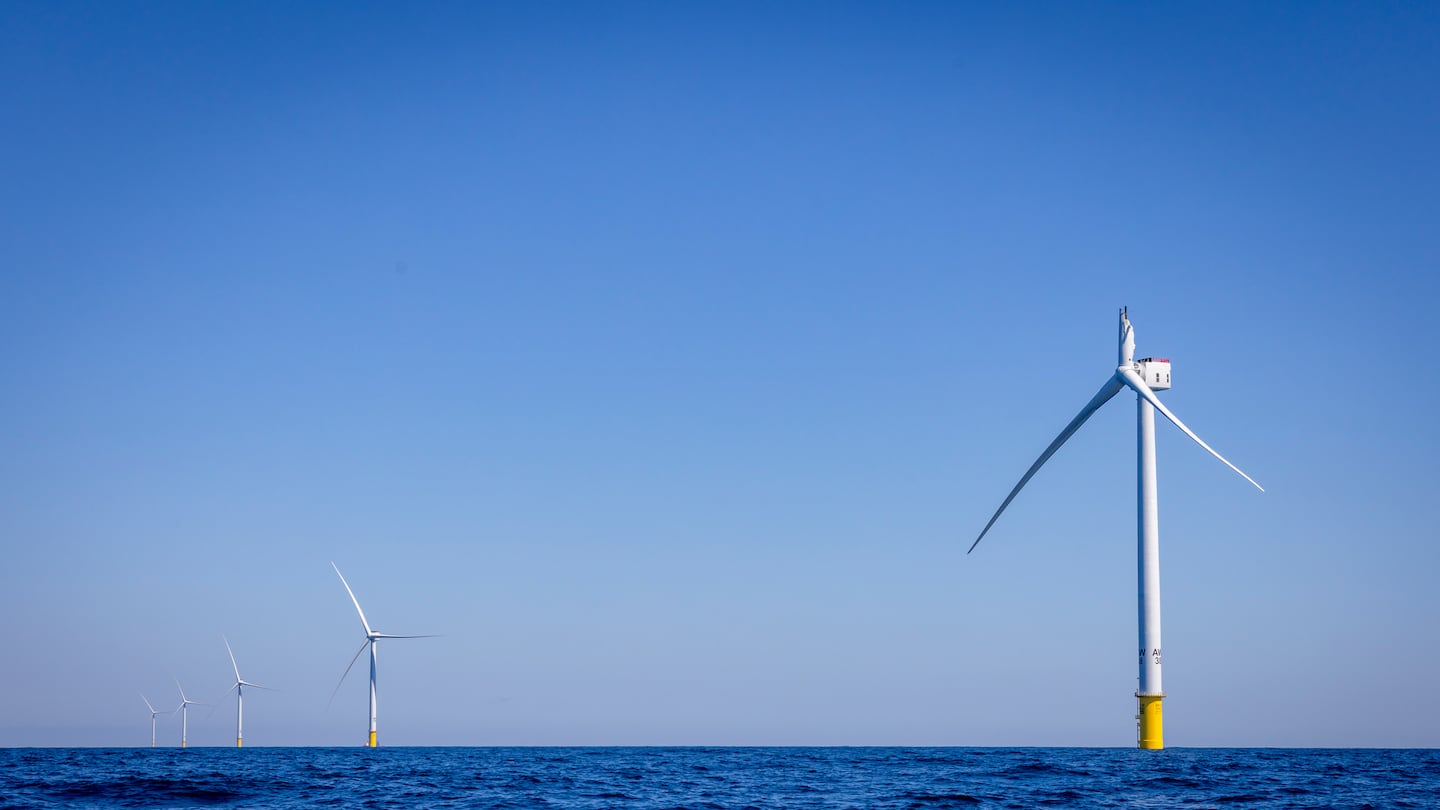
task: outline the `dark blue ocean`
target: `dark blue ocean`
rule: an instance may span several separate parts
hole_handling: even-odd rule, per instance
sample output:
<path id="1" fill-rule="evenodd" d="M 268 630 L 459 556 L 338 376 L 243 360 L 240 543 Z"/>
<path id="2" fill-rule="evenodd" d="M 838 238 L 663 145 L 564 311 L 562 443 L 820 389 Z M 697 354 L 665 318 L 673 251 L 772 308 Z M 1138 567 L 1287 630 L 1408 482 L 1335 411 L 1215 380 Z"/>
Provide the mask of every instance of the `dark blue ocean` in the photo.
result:
<path id="1" fill-rule="evenodd" d="M 386 748 L 0 749 L 0 807 L 7 808 L 214 808 L 836 808 L 1338 808 L 1440 808 L 1440 751 L 1357 749 L 1172 749 L 1154 753 L 1127 749 L 823 748 Z"/>

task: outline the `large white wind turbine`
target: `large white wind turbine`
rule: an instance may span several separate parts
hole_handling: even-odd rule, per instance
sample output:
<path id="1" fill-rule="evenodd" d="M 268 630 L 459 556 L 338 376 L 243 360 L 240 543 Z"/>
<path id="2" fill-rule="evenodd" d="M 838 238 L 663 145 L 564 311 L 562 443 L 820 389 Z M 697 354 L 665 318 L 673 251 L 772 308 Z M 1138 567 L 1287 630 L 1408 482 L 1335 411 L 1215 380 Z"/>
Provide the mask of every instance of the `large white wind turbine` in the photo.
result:
<path id="1" fill-rule="evenodd" d="M 188 714 L 188 705 L 210 705 L 189 700 L 184 691 L 177 678 L 176 682 L 182 697 L 182 702 L 177 709 L 182 715 L 182 734 L 180 747 L 183 748 L 187 747 Z"/>
<path id="2" fill-rule="evenodd" d="M 435 637 L 431 635 L 398 635 L 379 632 L 372 629 L 365 617 L 352 590 L 332 560 L 332 566 L 337 572 L 358 613 L 365 632 L 365 640 L 349 664 L 336 688 L 336 693 L 358 658 L 368 647 L 370 654 L 370 710 L 368 747 L 377 747 L 377 727 L 376 654 L 377 640 L 384 638 L 422 638 Z"/>
<path id="3" fill-rule="evenodd" d="M 152 731 L 151 747 L 154 748 L 156 745 L 156 725 L 155 721 L 157 716 L 163 714 L 170 714 L 174 711 L 162 711 L 156 710 L 142 692 L 141 696 L 150 712 Z"/>
<path id="4" fill-rule="evenodd" d="M 1156 409 L 1196 443 L 1263 492 L 1261 486 L 1204 442 L 1160 402 L 1153 391 L 1170 389 L 1170 364 L 1167 359 L 1145 358 L 1134 360 L 1134 332 L 1126 308 L 1120 311 L 1119 365 L 1101 389 L 1034 462 L 1004 500 L 970 548 L 972 552 L 1012 500 L 1041 467 L 1098 409 L 1125 387 L 1137 394 L 1138 420 L 1138 553 L 1139 687 L 1135 694 L 1138 701 L 1138 745 L 1145 749 L 1163 749 L 1162 683 L 1161 674 L 1162 653 L 1161 644 L 1156 456 L 1154 440 L 1154 413 Z"/>
<path id="5" fill-rule="evenodd" d="M 246 681 L 240 676 L 233 652 L 228 642 L 228 638 L 222 636 L 227 648 L 237 680 L 227 692 L 234 690 L 237 695 L 237 748 L 243 746 L 243 691 L 246 686 L 262 689 L 269 689 L 259 684 Z"/>

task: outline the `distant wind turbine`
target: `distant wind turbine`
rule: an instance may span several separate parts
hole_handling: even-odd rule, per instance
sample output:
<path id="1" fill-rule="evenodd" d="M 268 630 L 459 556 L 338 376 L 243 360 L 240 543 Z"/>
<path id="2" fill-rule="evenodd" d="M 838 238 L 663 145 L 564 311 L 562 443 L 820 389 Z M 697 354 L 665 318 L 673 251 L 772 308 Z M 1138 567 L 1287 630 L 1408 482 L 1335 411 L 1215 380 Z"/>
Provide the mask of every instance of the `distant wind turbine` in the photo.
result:
<path id="1" fill-rule="evenodd" d="M 232 667 L 235 673 L 236 681 L 227 692 L 234 690 L 237 695 L 237 748 L 243 746 L 243 691 L 246 686 L 268 690 L 268 687 L 246 681 L 240 676 L 233 652 L 226 638 L 222 635 L 232 662 Z"/>
<path id="2" fill-rule="evenodd" d="M 1128 387 L 1137 394 L 1138 420 L 1138 559 L 1139 687 L 1135 694 L 1138 701 L 1138 746 L 1143 749 L 1163 749 L 1163 730 L 1161 665 L 1162 661 L 1159 576 L 1157 479 L 1154 434 L 1154 410 L 1158 410 L 1173 424 L 1221 462 L 1262 491 L 1261 486 L 1204 442 L 1160 402 L 1153 391 L 1170 389 L 1170 360 L 1153 358 L 1134 359 L 1135 338 L 1127 310 L 1122 308 L 1120 318 L 1118 367 L 1095 396 L 1064 429 L 1028 469 L 991 518 L 968 551 L 973 551 L 1012 500 L 1045 462 L 1083 425 L 1086 420 L 1121 390 Z"/>
<path id="3" fill-rule="evenodd" d="M 210 705 L 189 700 L 183 691 L 183 688 L 177 678 L 176 682 L 182 697 L 182 702 L 177 709 L 182 715 L 182 727 L 181 748 L 187 748 L 188 710 L 188 705 Z"/>
<path id="4" fill-rule="evenodd" d="M 349 671 L 368 646 L 370 654 L 370 711 L 368 747 L 377 747 L 377 701 L 376 678 L 376 649 L 378 640 L 384 638 L 421 638 L 436 637 L 432 635 L 399 635 L 383 633 L 373 630 L 366 619 L 352 590 L 334 562 L 332 566 L 337 572 L 358 613 L 365 632 L 365 640 L 349 664 L 332 695 L 332 702 Z"/>
<path id="5" fill-rule="evenodd" d="M 157 711 L 143 694 L 140 694 L 150 712 L 152 731 L 151 748 L 156 747 L 156 725 L 155 721 L 157 716 L 163 714 L 170 714 L 174 711 Z"/>

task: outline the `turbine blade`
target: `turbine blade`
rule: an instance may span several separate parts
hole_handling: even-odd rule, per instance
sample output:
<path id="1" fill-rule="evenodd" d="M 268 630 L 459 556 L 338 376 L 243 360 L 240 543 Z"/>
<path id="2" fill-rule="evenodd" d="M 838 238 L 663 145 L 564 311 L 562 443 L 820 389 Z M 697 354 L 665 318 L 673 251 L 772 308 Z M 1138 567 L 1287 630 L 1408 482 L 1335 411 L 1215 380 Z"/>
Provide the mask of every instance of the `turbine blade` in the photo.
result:
<path id="1" fill-rule="evenodd" d="M 1094 413 L 1125 386 L 1118 377 L 1112 376 L 1090 401 L 1052 442 L 1026 472 L 1004 500 L 967 552 L 971 553 L 1019 492 L 1041 467 L 1088 419 Z"/>
<path id="2" fill-rule="evenodd" d="M 336 571 L 356 608 L 367 636 L 368 637 L 373 635 L 370 627 L 364 615 L 352 590 L 334 562 L 332 560 L 332 566 Z"/>
<path id="3" fill-rule="evenodd" d="M 1141 378 L 1132 369 L 1122 368 L 1117 371 L 1118 376 L 1132 389 L 1153 406 L 1178 428 L 1208 452 L 1257 488 L 1264 493 L 1264 489 L 1259 484 L 1203 441 L 1168 409 Z"/>
<path id="4" fill-rule="evenodd" d="M 327 704 L 327 711 L 331 704 L 333 704 L 334 697 L 338 694 L 338 690 L 360 656 L 369 644 L 373 643 L 371 639 L 367 637 L 365 642 L 361 646 L 350 662 L 334 690 Z"/>
<path id="5" fill-rule="evenodd" d="M 148 700 L 142 693 L 140 695 L 150 711 L 151 711 L 153 715 L 156 711 L 152 704 Z"/>
<path id="6" fill-rule="evenodd" d="M 1118 367 L 1127 367 L 1134 362 L 1135 338 L 1133 327 L 1128 318 L 1128 307 L 1122 307 L 1120 314 L 1120 331 Z"/>
<path id="7" fill-rule="evenodd" d="M 400 635 L 381 633 L 374 633 L 371 638 L 392 638 L 397 639 L 420 638 L 428 638 L 441 637 L 437 634 L 419 635 Z"/>
<path id="8" fill-rule="evenodd" d="M 225 642 L 226 647 L 232 662 L 232 666 L 237 678 L 237 682 L 241 680 L 241 679 L 238 669 L 238 665 L 233 654 L 233 651 L 228 643 L 228 638 L 222 635 L 222 638 Z"/>

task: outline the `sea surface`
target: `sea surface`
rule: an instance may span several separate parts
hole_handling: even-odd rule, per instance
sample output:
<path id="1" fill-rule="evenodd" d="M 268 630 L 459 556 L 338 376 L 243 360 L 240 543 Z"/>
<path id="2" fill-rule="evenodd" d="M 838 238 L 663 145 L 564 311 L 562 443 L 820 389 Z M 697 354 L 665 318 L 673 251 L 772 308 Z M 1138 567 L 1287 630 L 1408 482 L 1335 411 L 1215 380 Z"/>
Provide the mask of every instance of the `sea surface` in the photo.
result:
<path id="1" fill-rule="evenodd" d="M 1440 808 L 1440 751 L 1363 749 L 1169 749 L 1161 752 L 1074 748 L 378 748 L 0 749 L 0 808 L 191 808 L 714 808 L 1164 808 Z"/>

